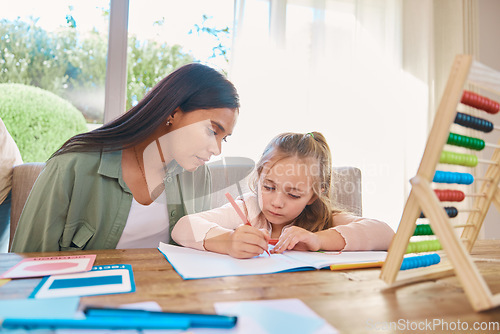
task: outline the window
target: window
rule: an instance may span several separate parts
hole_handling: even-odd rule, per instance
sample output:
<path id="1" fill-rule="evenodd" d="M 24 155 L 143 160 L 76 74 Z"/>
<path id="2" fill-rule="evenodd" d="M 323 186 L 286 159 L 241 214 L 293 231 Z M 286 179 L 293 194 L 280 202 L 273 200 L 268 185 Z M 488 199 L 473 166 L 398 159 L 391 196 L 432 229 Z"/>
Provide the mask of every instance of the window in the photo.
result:
<path id="1" fill-rule="evenodd" d="M 151 87 L 173 70 L 186 63 L 197 61 L 213 66 L 228 73 L 232 36 L 234 0 L 221 0 L 213 1 L 199 0 L 179 1 L 131 0 L 130 4 L 128 32 L 127 109 L 136 104 Z"/>
<path id="2" fill-rule="evenodd" d="M 35 0 L 14 2 L 2 10 L 3 16 L 0 27 L 2 34 L 1 44 L 3 53 L 1 82 L 13 82 L 33 85 L 53 92 L 68 100 L 80 110 L 89 123 L 104 123 L 106 68 L 108 49 L 108 36 L 111 6 L 109 0 L 74 1 L 58 0 L 48 4 Z M 199 61 L 228 72 L 231 47 L 234 9 L 234 0 L 205 1 L 201 0 L 179 1 L 130 0 L 128 12 L 127 92 L 126 105 L 118 113 L 124 112 L 139 101 L 146 92 L 167 74 L 184 63 Z M 127 18 L 122 18 L 125 23 L 127 27 Z"/>
<path id="3" fill-rule="evenodd" d="M 109 14 L 109 0 L 68 1 L 64 0 L 54 0 L 49 3 L 35 0 L 9 2 L 8 6 L 3 6 L 0 24 L 0 48 L 2 52 L 0 59 L 1 83 L 20 83 L 39 87 L 54 93 L 69 101 L 82 112 L 88 123 L 102 123 L 104 107 L 104 89 L 108 36 Z"/>

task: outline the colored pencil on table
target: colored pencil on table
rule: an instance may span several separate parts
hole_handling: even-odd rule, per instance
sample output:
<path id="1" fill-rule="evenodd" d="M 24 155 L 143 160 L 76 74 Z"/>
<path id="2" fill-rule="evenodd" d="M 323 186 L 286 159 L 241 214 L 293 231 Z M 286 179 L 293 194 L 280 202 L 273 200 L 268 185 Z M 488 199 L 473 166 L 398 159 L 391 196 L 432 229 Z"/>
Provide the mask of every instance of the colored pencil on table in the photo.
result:
<path id="1" fill-rule="evenodd" d="M 359 263 L 341 264 L 331 265 L 330 268 L 332 270 L 347 270 L 351 269 L 370 268 L 382 267 L 385 261 L 380 261 L 378 262 L 367 262 Z"/>
<path id="2" fill-rule="evenodd" d="M 234 327 L 237 321 L 237 317 L 235 316 L 220 315 L 214 314 L 190 313 L 162 312 L 130 309 L 87 307 L 84 311 L 87 317 L 95 318 L 108 317 L 120 317 L 126 319 L 133 317 L 145 319 L 151 319 L 155 320 L 162 319 L 178 319 L 182 321 L 189 321 L 189 327 L 216 328 L 230 328 Z"/>
<path id="3" fill-rule="evenodd" d="M 50 319 L 22 318 L 2 319 L 0 328 L 8 328 L 12 329 L 16 328 L 29 329 L 48 328 L 57 329 L 61 328 L 74 329 L 143 329 L 186 329 L 190 327 L 190 323 L 188 319 L 184 318 L 158 318 L 153 319 L 141 317 L 92 317 L 83 319 Z"/>

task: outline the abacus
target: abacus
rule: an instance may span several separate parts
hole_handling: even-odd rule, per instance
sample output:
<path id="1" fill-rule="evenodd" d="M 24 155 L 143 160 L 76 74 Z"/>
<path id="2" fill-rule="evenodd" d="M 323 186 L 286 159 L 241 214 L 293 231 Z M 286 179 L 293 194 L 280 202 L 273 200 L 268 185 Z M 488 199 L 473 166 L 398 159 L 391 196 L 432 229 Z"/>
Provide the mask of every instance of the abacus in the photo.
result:
<path id="1" fill-rule="evenodd" d="M 488 143 L 477 137 L 481 134 L 490 132 L 496 129 L 488 117 L 498 112 L 500 108 L 499 103 L 487 97 L 471 91 L 486 91 L 500 96 L 500 73 L 472 60 L 470 55 L 458 55 L 455 59 L 429 135 L 417 174 L 410 181 L 412 187 L 406 203 L 398 229 L 389 249 L 387 257 L 382 269 L 380 278 L 393 286 L 406 284 L 428 279 L 433 279 L 456 274 L 473 308 L 477 311 L 489 309 L 500 305 L 500 294 L 493 295 L 470 256 L 470 252 L 477 238 L 487 212 L 492 203 L 500 211 L 500 146 Z M 443 202 L 462 202 L 469 195 L 473 204 L 470 210 L 458 209 L 454 206 L 444 206 Z M 488 146 L 494 150 L 490 160 L 481 160 L 474 154 Z M 470 173 L 462 172 L 475 167 L 479 164 L 486 164 L 487 170 L 483 177 L 477 177 L 476 169 Z M 468 215 L 465 225 L 455 223 L 456 217 L 459 213 Z M 466 187 L 470 192 L 452 189 L 441 189 L 445 187 Z M 451 166 L 460 171 L 446 171 Z M 466 112 L 457 112 L 458 107 L 466 109 Z M 465 135 L 459 131 L 474 134 L 471 136 Z M 480 188 L 479 192 L 474 193 L 473 188 Z M 468 90 L 463 89 L 467 83 Z"/>

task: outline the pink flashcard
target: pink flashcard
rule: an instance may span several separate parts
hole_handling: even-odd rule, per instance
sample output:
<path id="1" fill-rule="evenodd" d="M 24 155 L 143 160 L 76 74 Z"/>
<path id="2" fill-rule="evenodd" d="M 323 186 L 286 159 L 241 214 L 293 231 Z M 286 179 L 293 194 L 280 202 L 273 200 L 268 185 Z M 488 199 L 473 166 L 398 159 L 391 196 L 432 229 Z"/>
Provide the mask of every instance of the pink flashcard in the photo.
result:
<path id="1" fill-rule="evenodd" d="M 14 278 L 37 277 L 52 275 L 66 274 L 90 271 L 92 269 L 96 256 L 97 255 L 78 255 L 74 256 L 66 256 L 44 257 L 28 258 L 24 259 L 6 272 L 0 276 L 0 278 Z"/>

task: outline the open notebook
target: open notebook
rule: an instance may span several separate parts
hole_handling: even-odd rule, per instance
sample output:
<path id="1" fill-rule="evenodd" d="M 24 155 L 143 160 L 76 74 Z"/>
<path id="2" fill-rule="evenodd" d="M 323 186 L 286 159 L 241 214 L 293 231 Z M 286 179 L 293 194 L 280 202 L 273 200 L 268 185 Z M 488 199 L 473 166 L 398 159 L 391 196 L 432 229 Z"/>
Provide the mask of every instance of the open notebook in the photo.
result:
<path id="1" fill-rule="evenodd" d="M 160 243 L 158 249 L 166 258 L 183 279 L 194 279 L 231 276 L 266 274 L 294 271 L 328 268 L 332 265 L 377 262 L 384 261 L 386 257 L 386 251 L 335 252 L 324 252 L 288 251 L 283 254 L 271 254 L 270 256 L 265 253 L 259 256 L 248 259 L 237 259 L 230 256 L 211 252 L 197 250 L 189 248 Z"/>

